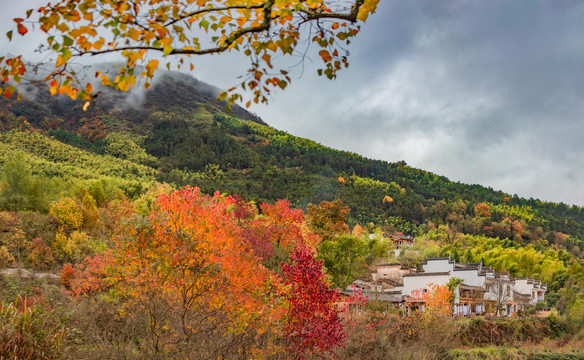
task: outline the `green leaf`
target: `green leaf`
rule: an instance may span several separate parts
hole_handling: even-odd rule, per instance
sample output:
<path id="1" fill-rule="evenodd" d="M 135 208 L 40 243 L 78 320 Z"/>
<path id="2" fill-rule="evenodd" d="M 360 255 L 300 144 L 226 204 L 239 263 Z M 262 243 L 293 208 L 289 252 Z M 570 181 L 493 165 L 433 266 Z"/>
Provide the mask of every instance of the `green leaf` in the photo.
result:
<path id="1" fill-rule="evenodd" d="M 204 28 L 206 32 L 207 30 L 208 32 L 209 22 L 207 20 L 204 19 L 199 22 L 199 27 Z"/>
<path id="2" fill-rule="evenodd" d="M 6 34 L 10 41 L 12 40 L 12 36 L 13 32 L 12 29 L 10 32 L 9 30 Z"/>
<path id="3" fill-rule="evenodd" d="M 173 47 L 170 45 L 166 45 L 163 47 L 163 51 L 164 55 L 168 55 L 173 51 Z"/>
<path id="4" fill-rule="evenodd" d="M 73 45 L 73 39 L 71 39 L 71 38 L 67 36 L 63 36 L 63 45 L 65 46 L 69 46 Z"/>

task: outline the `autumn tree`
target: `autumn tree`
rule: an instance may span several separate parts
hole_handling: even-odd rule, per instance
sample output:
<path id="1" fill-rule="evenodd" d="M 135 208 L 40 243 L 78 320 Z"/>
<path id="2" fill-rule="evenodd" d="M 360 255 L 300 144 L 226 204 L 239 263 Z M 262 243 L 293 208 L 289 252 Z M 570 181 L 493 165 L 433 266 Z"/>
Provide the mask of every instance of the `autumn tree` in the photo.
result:
<path id="1" fill-rule="evenodd" d="M 273 204 L 263 203 L 259 206 L 263 214 L 259 215 L 254 207 L 240 199 L 236 208 L 235 212 L 242 230 L 242 237 L 250 244 L 256 255 L 262 259 L 265 265 L 278 271 L 282 262 L 288 262 L 288 257 L 293 248 L 300 245 L 315 249 L 320 242 L 320 238 L 308 229 L 304 221 L 303 210 L 291 208 L 289 200 L 279 200 Z"/>
<path id="2" fill-rule="evenodd" d="M 432 283 L 425 289 L 418 289 L 413 291 L 411 295 L 412 299 L 423 301 L 425 306 L 424 311 L 424 317 L 428 320 L 438 316 L 445 316 L 451 314 L 452 306 L 451 302 L 452 296 L 452 292 L 447 285 L 440 285 Z"/>
<path id="3" fill-rule="evenodd" d="M 102 83 L 124 91 L 135 85 L 138 78 L 146 78 L 145 87 L 149 86 L 154 73 L 159 66 L 159 60 L 152 57 L 158 53 L 170 68 L 170 57 L 178 57 L 179 69 L 190 56 L 240 51 L 250 59 L 250 65 L 239 87 L 252 92 L 254 102 L 265 102 L 272 88 L 285 88 L 290 81 L 288 73 L 280 64 L 280 57 L 287 56 L 306 55 L 306 45 L 311 42 L 319 49 L 318 54 L 325 65 L 317 73 L 333 79 L 341 68 L 348 66 L 348 52 L 343 47 L 359 32 L 361 24 L 375 11 L 379 0 L 351 0 L 343 1 L 321 0 L 310 1 L 242 0 L 81 0 L 69 1 L 61 0 L 26 12 L 23 17 L 14 19 L 17 32 L 23 37 L 35 26 L 48 35 L 42 48 L 56 56 L 52 60 L 55 69 L 46 79 L 50 84 L 50 92 L 64 94 L 87 101 L 88 105 L 93 93 L 91 83 L 85 83 L 76 76 L 74 60 L 83 57 L 115 53 L 124 57 L 124 64 L 115 75 L 95 74 Z M 19 83 L 29 70 L 21 56 L 0 58 L 0 74 L 4 83 L 12 80 Z M 232 102 L 243 99 L 234 87 L 219 97 Z M 4 88 L 4 94 L 9 97 L 16 89 L 10 84 Z M 16 35 L 11 31 L 7 35 L 10 40 Z M 190 64 L 191 71 L 195 68 Z"/>
<path id="4" fill-rule="evenodd" d="M 60 221 L 61 225 L 65 227 L 69 230 L 75 230 L 80 228 L 83 224 L 83 214 L 81 209 L 75 200 L 71 198 L 64 198 L 50 205 L 50 209 L 49 213 Z"/>
<path id="5" fill-rule="evenodd" d="M 271 294 L 278 294 L 279 280 L 268 269 L 262 266 L 248 244 L 240 239 L 240 229 L 234 220 L 232 208 L 234 199 L 216 194 L 212 197 L 200 194 L 198 189 L 189 187 L 159 197 L 146 217 L 137 218 L 123 229 L 111 254 L 92 264 L 86 265 L 90 281 L 83 279 L 71 281 L 74 293 L 94 292 L 96 287 L 111 288 L 127 299 L 127 311 L 131 313 L 139 312 L 147 315 L 152 349 L 155 353 L 182 357 L 187 355 L 196 358 L 222 358 L 238 354 L 247 354 L 258 346 L 254 344 L 265 334 L 272 319 Z M 100 271 L 106 271 L 106 277 L 96 276 Z"/>
<path id="6" fill-rule="evenodd" d="M 350 210 L 348 207 L 344 206 L 341 200 L 339 199 L 331 202 L 326 201 L 322 201 L 319 205 L 309 204 L 307 211 L 307 224 L 314 233 L 323 237 L 323 240 L 331 240 L 340 235 L 344 234 L 348 234 L 350 230 L 346 222 L 346 215 Z"/>
<path id="7" fill-rule="evenodd" d="M 262 215 L 253 205 L 236 196 L 202 195 L 198 188 L 187 187 L 158 197 L 145 216 L 134 215 L 132 220 L 116 230 L 119 234 L 112 249 L 87 260 L 75 268 L 67 264 L 62 270 L 62 280 L 75 296 L 92 296 L 106 291 L 123 302 L 124 313 L 145 317 L 152 352 L 164 357 L 181 358 L 258 358 L 285 353 L 301 356 L 312 354 L 329 354 L 345 337 L 336 302 L 339 295 L 328 286 L 322 264 L 314 258 L 319 239 L 304 226 L 302 210 L 290 208 L 287 201 L 261 205 Z M 249 231 L 287 254 L 278 270 L 265 266 L 256 244 L 248 239 Z"/>
<path id="8" fill-rule="evenodd" d="M 491 214 L 489 205 L 485 203 L 480 203 L 476 205 L 474 209 L 476 218 L 477 217 L 484 218 L 490 218 Z"/>
<path id="9" fill-rule="evenodd" d="M 325 274 L 322 270 L 322 261 L 316 261 L 313 251 L 303 246 L 297 246 L 292 252 L 289 263 L 283 265 L 283 271 L 289 290 L 285 298 L 288 303 L 288 314 L 284 328 L 284 332 L 288 347 L 301 359 L 307 354 L 312 353 L 323 355 L 331 354 L 335 347 L 342 345 L 347 336 L 335 304 L 339 298 L 338 292 L 330 289 L 325 279 Z"/>

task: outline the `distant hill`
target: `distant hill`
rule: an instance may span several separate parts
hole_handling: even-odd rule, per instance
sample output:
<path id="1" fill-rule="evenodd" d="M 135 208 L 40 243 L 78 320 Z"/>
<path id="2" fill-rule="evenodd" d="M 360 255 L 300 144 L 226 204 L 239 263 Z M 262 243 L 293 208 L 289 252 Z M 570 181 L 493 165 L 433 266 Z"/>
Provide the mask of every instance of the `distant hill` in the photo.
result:
<path id="1" fill-rule="evenodd" d="M 463 184 L 423 170 L 410 167 L 404 161 L 393 163 L 365 158 L 357 154 L 328 148 L 308 139 L 300 138 L 268 126 L 261 118 L 236 105 L 229 114 L 224 104 L 216 101 L 217 89 L 184 74 L 168 73 L 146 92 L 123 93 L 104 89 L 86 113 L 82 109 L 82 104 L 63 97 L 51 97 L 47 91 L 30 91 L 38 95 L 20 101 L 2 98 L 0 105 L 0 161 L 4 161 L 17 151 L 28 154 L 34 171 L 71 183 L 106 178 L 131 196 L 138 196 L 154 181 L 171 183 L 177 186 L 190 185 L 199 186 L 206 192 L 218 191 L 240 195 L 249 200 L 273 202 L 277 199 L 289 199 L 295 205 L 304 208 L 310 203 L 340 199 L 352 210 L 348 215 L 349 225 L 379 226 L 387 232 L 401 231 L 407 234 L 422 234 L 441 225 L 460 233 L 478 235 L 508 240 L 511 247 L 532 244 L 542 250 L 549 246 L 568 251 L 580 258 L 584 241 L 584 210 L 580 207 L 523 198 L 487 187 Z M 478 214 L 483 205 L 489 212 Z"/>

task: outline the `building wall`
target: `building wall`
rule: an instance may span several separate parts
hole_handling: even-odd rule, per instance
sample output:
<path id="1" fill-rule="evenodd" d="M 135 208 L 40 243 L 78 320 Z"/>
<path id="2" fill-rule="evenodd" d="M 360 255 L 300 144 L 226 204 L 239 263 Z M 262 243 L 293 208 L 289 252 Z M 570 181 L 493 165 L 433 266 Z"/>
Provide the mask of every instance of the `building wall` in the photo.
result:
<path id="1" fill-rule="evenodd" d="M 478 270 L 456 270 L 451 273 L 451 277 L 462 279 L 464 284 L 472 286 L 477 286 L 482 287 L 485 282 L 485 276 L 478 276 Z"/>
<path id="2" fill-rule="evenodd" d="M 454 270 L 454 263 L 447 259 L 428 259 L 426 264 L 422 265 L 425 272 L 427 273 L 446 272 L 450 272 Z"/>
<path id="3" fill-rule="evenodd" d="M 451 277 L 447 274 L 442 275 L 412 276 L 404 276 L 403 280 L 404 284 L 402 291 L 402 295 L 410 295 L 414 290 L 423 289 L 428 289 L 430 284 L 442 285 L 446 285 Z"/>
<path id="4" fill-rule="evenodd" d="M 378 267 L 377 272 L 372 274 L 372 277 L 373 281 L 381 280 L 385 279 L 389 279 L 394 281 L 398 281 L 402 279 L 403 274 L 400 268 L 398 267 Z"/>

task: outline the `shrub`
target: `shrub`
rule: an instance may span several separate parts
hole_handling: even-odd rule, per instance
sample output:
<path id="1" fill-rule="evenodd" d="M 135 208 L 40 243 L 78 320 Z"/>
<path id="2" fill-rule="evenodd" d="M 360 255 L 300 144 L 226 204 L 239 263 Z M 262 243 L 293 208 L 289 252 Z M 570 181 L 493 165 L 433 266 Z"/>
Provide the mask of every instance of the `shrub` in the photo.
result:
<path id="1" fill-rule="evenodd" d="M 47 269 L 51 267 L 55 262 L 53 254 L 51 248 L 40 238 L 35 238 L 32 242 L 31 247 L 31 251 L 29 256 L 31 264 L 34 268 L 41 269 Z"/>
<path id="2" fill-rule="evenodd" d="M 83 214 L 78 204 L 71 198 L 64 198 L 59 201 L 50 205 L 50 214 L 58 218 L 62 225 L 67 226 L 69 229 L 74 230 L 79 229 L 83 224 Z"/>
<path id="3" fill-rule="evenodd" d="M 76 271 L 74 267 L 69 263 L 66 263 L 62 268 L 60 276 L 61 282 L 66 288 L 70 288 L 73 280 L 74 279 L 76 275 Z"/>
<path id="4" fill-rule="evenodd" d="M 52 314 L 43 310 L 41 306 L 36 304 L 28 298 L 18 296 L 15 302 L 7 303 L 0 303 L 0 359 L 53 359 L 61 357 L 64 339 L 67 332 L 66 328 L 60 324 L 56 322 Z"/>

